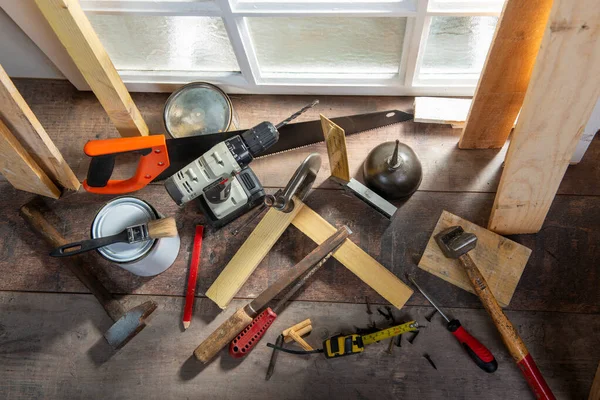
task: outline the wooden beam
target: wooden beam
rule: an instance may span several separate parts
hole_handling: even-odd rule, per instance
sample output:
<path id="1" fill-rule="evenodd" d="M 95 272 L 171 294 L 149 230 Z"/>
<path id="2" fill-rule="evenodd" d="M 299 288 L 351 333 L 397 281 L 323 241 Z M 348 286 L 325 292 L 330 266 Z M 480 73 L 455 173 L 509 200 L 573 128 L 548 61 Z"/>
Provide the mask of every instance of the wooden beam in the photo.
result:
<path id="1" fill-rule="evenodd" d="M 291 213 L 284 213 L 273 208 L 269 209 L 265 215 L 247 239 L 206 292 L 206 296 L 215 302 L 219 307 L 224 308 L 228 305 L 235 295 L 264 258 L 298 213 L 303 208 L 303 203 L 294 198 L 295 206 Z"/>
<path id="2" fill-rule="evenodd" d="M 491 230 L 503 234 L 535 233 L 540 230 L 574 151 L 600 94 L 600 41 L 597 36 L 600 31 L 600 10 L 597 0 L 554 0 L 554 4 L 518 122 L 511 140 L 488 226 Z"/>
<path id="3" fill-rule="evenodd" d="M 67 189 L 78 190 L 80 186 L 79 181 L 34 114 L 0 64 L 0 116 L 20 143 L 46 175 L 55 182 Z"/>
<path id="4" fill-rule="evenodd" d="M 336 259 L 389 302 L 397 308 L 401 308 L 414 292 L 400 280 L 390 271 L 379 263 L 349 239 L 346 239 L 346 242 L 332 255 Z M 336 228 L 328 222 L 312 209 L 305 205 L 299 212 L 292 222 L 294 226 L 318 244 L 323 242 L 336 231 Z"/>
<path id="5" fill-rule="evenodd" d="M 600 363 L 599 365 L 595 375 L 589 395 L 588 400 L 600 400 Z"/>
<path id="6" fill-rule="evenodd" d="M 127 137 L 131 136 L 148 135 L 148 129 L 140 113 L 86 16 L 81 7 L 78 0 L 35 0 L 38 6 L 97 97 L 121 136 Z"/>
<path id="7" fill-rule="evenodd" d="M 464 290 L 475 293 L 472 284 L 458 259 L 450 259 L 445 256 L 435 241 L 434 236 L 443 230 L 452 226 L 461 226 L 466 232 L 473 233 L 477 236 L 477 247 L 469 253 L 486 280 L 492 292 L 501 306 L 505 307 L 509 305 L 529 258 L 531 253 L 530 249 L 520 244 L 505 238 L 448 212 L 443 211 L 430 238 L 418 265 L 422 269 Z"/>
<path id="8" fill-rule="evenodd" d="M 464 130 L 459 141 L 459 148 L 465 149 L 484 148 L 501 148 L 510 134 L 515 120 L 521 108 L 530 79 L 552 5 L 553 0 L 508 0 L 505 4 L 482 74 L 477 87 Z"/>
<path id="9" fill-rule="evenodd" d="M 320 115 L 323 134 L 325 139 L 328 155 L 331 173 L 332 176 L 341 180 L 345 183 L 350 181 L 349 163 L 347 154 L 345 133 L 343 129 L 322 115 Z"/>
<path id="10" fill-rule="evenodd" d="M 38 194 L 56 199 L 60 197 L 61 192 L 44 172 L 36 163 L 7 127 L 0 119 L 0 172 L 15 188 L 29 192 Z"/>

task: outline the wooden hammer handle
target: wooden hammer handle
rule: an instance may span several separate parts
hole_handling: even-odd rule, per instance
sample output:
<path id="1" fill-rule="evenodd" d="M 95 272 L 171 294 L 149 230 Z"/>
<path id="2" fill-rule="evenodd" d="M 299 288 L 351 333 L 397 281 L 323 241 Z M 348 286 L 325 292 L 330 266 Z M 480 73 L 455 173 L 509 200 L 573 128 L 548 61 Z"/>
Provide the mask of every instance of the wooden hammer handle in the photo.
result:
<path id="1" fill-rule="evenodd" d="M 503 311 L 489 287 L 485 279 L 468 253 L 464 253 L 459 259 L 467 274 L 475 291 L 494 323 L 501 335 L 504 343 L 517 364 L 534 393 L 538 399 L 555 399 L 555 398 L 540 372 L 522 340 L 514 327 Z"/>
<path id="2" fill-rule="evenodd" d="M 81 258 L 76 256 L 64 262 L 70 270 L 95 296 L 104 308 L 108 315 L 115 321 L 125 314 L 125 310 L 122 305 L 118 302 L 98 280 Z M 26 204 L 20 208 L 20 214 L 25 221 L 29 224 L 33 231 L 43 238 L 49 244 L 53 247 L 58 247 L 66 244 L 67 240 L 44 218 L 40 211 L 29 204 Z"/>
<path id="3" fill-rule="evenodd" d="M 228 345 L 242 330 L 252 322 L 253 318 L 249 315 L 247 313 L 244 308 L 240 308 L 230 317 L 224 322 L 209 336 L 195 349 L 194 354 L 197 359 L 206 364 L 224 347 Z"/>

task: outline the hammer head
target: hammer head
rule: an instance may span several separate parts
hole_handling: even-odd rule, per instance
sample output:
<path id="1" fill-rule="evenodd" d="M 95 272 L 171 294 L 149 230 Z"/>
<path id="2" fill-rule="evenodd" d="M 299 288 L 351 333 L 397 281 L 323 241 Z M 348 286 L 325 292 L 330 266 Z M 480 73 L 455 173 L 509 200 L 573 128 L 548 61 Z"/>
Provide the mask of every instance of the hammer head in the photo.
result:
<path id="1" fill-rule="evenodd" d="M 455 259 L 468 252 L 476 247 L 477 237 L 473 234 L 464 232 L 463 228 L 459 226 L 454 226 L 446 229 L 436 235 L 435 239 L 437 243 L 446 257 Z"/>
<path id="2" fill-rule="evenodd" d="M 115 350 L 121 348 L 126 344 L 146 326 L 145 319 L 157 308 L 157 304 L 152 301 L 148 301 L 131 309 L 120 318 L 105 332 L 104 336 L 107 341 Z"/>

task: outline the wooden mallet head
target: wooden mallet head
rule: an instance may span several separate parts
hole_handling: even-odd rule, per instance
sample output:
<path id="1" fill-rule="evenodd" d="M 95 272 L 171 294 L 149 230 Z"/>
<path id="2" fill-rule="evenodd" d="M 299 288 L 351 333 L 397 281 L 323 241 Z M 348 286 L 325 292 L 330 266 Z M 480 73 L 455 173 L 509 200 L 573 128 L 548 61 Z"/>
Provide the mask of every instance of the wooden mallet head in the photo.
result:
<path id="1" fill-rule="evenodd" d="M 465 232 L 461 226 L 452 226 L 435 235 L 435 239 L 438 245 L 446 257 L 456 259 L 465 254 L 476 247 L 477 238 L 474 234 Z"/>

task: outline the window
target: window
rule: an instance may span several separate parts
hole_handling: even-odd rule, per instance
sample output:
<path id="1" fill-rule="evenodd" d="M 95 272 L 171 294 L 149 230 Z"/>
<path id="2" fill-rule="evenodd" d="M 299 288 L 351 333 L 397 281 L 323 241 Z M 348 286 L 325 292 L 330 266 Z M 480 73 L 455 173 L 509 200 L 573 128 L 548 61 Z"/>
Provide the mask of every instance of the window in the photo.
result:
<path id="1" fill-rule="evenodd" d="M 217 84 L 229 92 L 246 93 L 411 95 L 472 95 L 484 63 L 504 1 L 495 0 L 81 0 L 81 4 L 125 83 L 133 90 L 172 90 L 173 86 L 198 80 Z"/>

